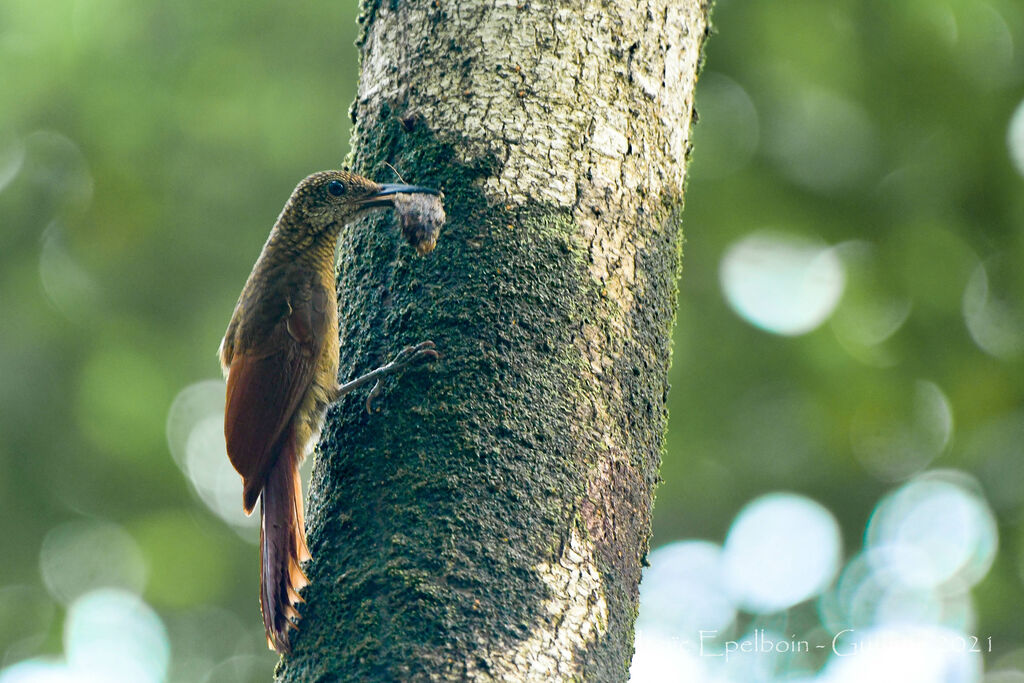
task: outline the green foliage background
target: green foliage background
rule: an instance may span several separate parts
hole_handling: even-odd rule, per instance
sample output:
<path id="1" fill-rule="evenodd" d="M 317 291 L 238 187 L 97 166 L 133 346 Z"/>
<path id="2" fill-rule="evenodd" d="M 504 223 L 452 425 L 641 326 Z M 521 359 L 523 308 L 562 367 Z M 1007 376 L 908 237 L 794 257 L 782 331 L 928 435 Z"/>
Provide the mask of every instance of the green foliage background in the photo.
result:
<path id="1" fill-rule="evenodd" d="M 742 504 L 766 491 L 795 490 L 816 499 L 837 515 L 851 553 L 878 498 L 898 483 L 877 477 L 853 451 L 851 429 L 910 412 L 918 380 L 932 381 L 948 396 L 956 428 L 951 442 L 930 466 L 966 470 L 995 492 L 1001 544 L 996 564 L 975 592 L 980 631 L 994 636 L 1005 654 L 1024 644 L 1021 506 L 1024 502 L 1024 366 L 1021 353 L 993 357 L 974 343 L 963 318 L 963 294 L 979 261 L 999 260 L 999 279 L 989 281 L 1017 325 L 1024 315 L 1024 187 L 1007 147 L 1008 125 L 1024 94 L 1024 7 L 1011 0 L 863 0 L 768 2 L 719 1 L 701 83 L 685 220 L 687 238 L 674 359 L 670 431 L 655 517 L 654 546 L 678 538 L 721 540 Z M 348 117 L 358 73 L 354 3 L 132 3 L 125 0 L 6 0 L 0 7 L 0 270 L 0 648 L 3 666 L 35 655 L 61 652 L 63 608 L 42 586 L 39 552 L 49 531 L 67 521 L 99 518 L 120 525 L 141 549 L 146 575 L 142 596 L 165 619 L 171 639 L 171 680 L 200 680 L 212 666 L 234 657 L 220 680 L 266 675 L 275 658 L 264 650 L 258 613 L 256 547 L 203 506 L 167 450 L 166 419 L 174 395 L 191 383 L 220 376 L 214 353 L 242 284 L 279 210 L 296 182 L 311 171 L 339 166 L 347 153 Z M 729 309 L 719 283 L 719 262 L 732 241 L 766 228 L 842 243 L 870 244 L 870 262 L 849 269 L 844 296 L 831 320 L 803 337 L 776 336 L 757 329 Z M 857 327 L 865 309 L 909 301 L 910 313 L 897 331 L 878 345 L 852 345 L 843 330 Z"/>

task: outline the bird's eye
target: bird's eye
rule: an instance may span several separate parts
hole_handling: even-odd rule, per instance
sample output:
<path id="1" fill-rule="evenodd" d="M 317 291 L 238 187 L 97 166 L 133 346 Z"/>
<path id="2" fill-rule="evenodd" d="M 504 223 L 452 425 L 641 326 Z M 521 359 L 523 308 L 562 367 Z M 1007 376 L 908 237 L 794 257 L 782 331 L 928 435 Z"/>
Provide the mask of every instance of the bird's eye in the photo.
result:
<path id="1" fill-rule="evenodd" d="M 341 181 L 333 180 L 327 185 L 327 189 L 330 194 L 336 197 L 338 197 L 344 194 L 346 190 L 345 186 Z"/>

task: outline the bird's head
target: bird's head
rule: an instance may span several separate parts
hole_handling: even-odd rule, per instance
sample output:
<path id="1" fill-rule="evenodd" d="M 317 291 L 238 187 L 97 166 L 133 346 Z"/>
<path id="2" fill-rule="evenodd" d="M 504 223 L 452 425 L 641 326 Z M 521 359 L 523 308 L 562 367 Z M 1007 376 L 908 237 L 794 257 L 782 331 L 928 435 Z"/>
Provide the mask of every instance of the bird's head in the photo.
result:
<path id="1" fill-rule="evenodd" d="M 402 184 L 380 184 L 349 171 L 331 170 L 315 173 L 307 177 L 297 186 L 283 212 L 279 222 L 291 222 L 315 235 L 325 234 L 336 235 L 341 227 L 373 209 L 394 207 L 396 197 L 403 195 L 421 194 L 438 196 L 439 192 L 431 188 Z"/>

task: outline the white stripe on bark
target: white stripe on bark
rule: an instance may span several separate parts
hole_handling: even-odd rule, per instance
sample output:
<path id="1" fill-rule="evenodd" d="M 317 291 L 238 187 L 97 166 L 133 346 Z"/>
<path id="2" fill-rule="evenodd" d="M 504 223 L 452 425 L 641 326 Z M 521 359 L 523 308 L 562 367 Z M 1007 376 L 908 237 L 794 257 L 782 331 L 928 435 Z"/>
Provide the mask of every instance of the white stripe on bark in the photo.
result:
<path id="1" fill-rule="evenodd" d="M 487 653 L 473 652 L 473 660 L 481 659 L 488 663 L 488 671 L 483 671 L 472 664 L 472 659 L 467 665 L 467 677 L 475 681 L 501 681 L 546 682 L 572 680 L 580 677 L 574 662 L 576 652 L 584 650 L 589 642 L 604 634 L 607 628 L 608 612 L 600 577 L 594 559 L 594 545 L 573 529 L 561 555 L 556 562 L 539 564 L 535 569 L 553 595 L 546 603 L 530 637 L 507 650 Z"/>

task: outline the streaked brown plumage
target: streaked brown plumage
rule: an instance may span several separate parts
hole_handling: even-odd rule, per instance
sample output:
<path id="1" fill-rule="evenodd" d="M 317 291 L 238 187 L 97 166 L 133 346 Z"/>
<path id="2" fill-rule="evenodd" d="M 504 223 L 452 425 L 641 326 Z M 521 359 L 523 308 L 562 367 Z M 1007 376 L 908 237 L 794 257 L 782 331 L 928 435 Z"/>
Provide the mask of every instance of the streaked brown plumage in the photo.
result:
<path id="1" fill-rule="evenodd" d="M 225 434 L 229 459 L 243 479 L 243 506 L 250 514 L 261 495 L 261 607 L 269 645 L 282 653 L 290 650 L 289 628 L 296 628 L 301 589 L 308 583 L 300 564 L 310 558 L 305 536 L 299 464 L 311 440 L 319 433 L 326 407 L 346 393 L 419 360 L 437 356 L 430 341 L 404 350 L 394 362 L 343 385 L 338 385 L 339 343 L 334 257 L 339 228 L 370 209 L 393 206 L 396 195 L 437 195 L 437 191 L 406 185 L 381 185 L 347 171 L 326 171 L 310 175 L 299 184 L 284 207 L 244 287 L 220 347 L 219 358 L 227 378 Z"/>

